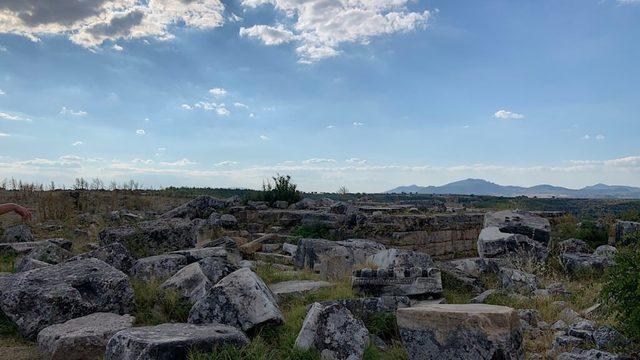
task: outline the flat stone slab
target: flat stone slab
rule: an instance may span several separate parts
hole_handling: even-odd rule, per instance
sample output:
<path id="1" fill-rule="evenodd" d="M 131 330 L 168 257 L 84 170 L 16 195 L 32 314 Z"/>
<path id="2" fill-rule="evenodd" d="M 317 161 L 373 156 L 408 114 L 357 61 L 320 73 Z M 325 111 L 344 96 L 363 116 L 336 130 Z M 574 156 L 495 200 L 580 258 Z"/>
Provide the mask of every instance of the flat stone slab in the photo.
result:
<path id="1" fill-rule="evenodd" d="M 480 304 L 436 304 L 425 306 L 398 309 L 396 315 L 401 337 L 410 358 L 414 360 L 439 359 L 524 359 L 524 353 L 522 345 L 522 335 L 519 318 L 516 311 L 510 307 Z"/>
<path id="2" fill-rule="evenodd" d="M 106 346 L 110 338 L 116 333 L 122 330 L 132 327 L 135 318 L 129 315 L 119 315 L 111 313 L 95 313 L 82 317 L 73 319 L 64 323 L 52 325 L 41 330 L 37 338 L 40 351 L 44 354 L 47 359 L 54 360 L 73 360 L 96 359 L 101 358 L 104 354 Z"/>
<path id="3" fill-rule="evenodd" d="M 108 342 L 104 358 L 106 360 L 178 360 L 187 359 L 190 351 L 211 352 L 215 347 L 225 345 L 234 345 L 240 347 L 248 344 L 249 340 L 244 333 L 234 327 L 216 324 L 204 325 L 198 325 L 178 323 L 173 323 L 154 326 L 140 327 L 123 330 L 115 334 Z"/>
<path id="4" fill-rule="evenodd" d="M 298 296 L 303 295 L 307 293 L 317 291 L 321 289 L 334 286 L 334 285 L 328 282 L 323 281 L 303 280 L 295 280 L 291 281 L 288 281 L 276 283 L 269 286 L 271 290 L 277 297 Z"/>

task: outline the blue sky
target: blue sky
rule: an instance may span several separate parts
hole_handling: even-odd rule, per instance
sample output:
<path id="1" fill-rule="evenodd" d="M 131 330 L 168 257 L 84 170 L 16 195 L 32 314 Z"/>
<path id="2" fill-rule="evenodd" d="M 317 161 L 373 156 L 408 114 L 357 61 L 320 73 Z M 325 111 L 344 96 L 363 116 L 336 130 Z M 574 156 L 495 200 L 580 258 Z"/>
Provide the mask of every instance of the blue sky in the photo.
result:
<path id="1" fill-rule="evenodd" d="M 559 1 L 256 0 L 232 1 L 204 0 L 67 0 L 50 7 L 37 0 L 11 0 L 0 2 L 0 178 L 14 177 L 29 181 L 71 183 L 75 177 L 100 177 L 105 181 L 135 179 L 148 186 L 193 185 L 258 188 L 271 174 L 291 174 L 304 191 L 334 191 L 343 185 L 352 191 L 382 191 L 406 184 L 435 185 L 470 177 L 516 185 L 552 184 L 573 187 L 604 183 L 640 186 L 640 1 L 593 0 Z"/>

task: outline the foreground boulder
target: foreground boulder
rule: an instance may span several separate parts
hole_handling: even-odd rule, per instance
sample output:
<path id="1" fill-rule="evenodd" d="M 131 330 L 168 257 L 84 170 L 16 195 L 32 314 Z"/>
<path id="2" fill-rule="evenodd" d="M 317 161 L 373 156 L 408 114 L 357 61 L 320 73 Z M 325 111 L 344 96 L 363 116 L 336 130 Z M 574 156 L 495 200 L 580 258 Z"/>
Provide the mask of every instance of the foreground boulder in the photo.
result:
<path id="1" fill-rule="evenodd" d="M 518 316 L 515 310 L 509 307 L 479 304 L 451 305 L 440 304 L 421 307 L 398 309 L 397 314 L 397 322 L 402 340 L 411 360 L 467 359 L 471 360 L 480 359 L 524 359 L 524 351 L 522 345 L 522 333 Z"/>
<path id="2" fill-rule="evenodd" d="M 54 239 L 49 239 L 37 241 L 25 242 L 0 243 L 0 252 L 10 252 L 18 254 L 27 254 L 33 250 L 39 247 L 52 243 L 61 247 L 66 250 L 71 250 L 72 242 L 68 240 L 60 238 L 52 238 Z"/>
<path id="3" fill-rule="evenodd" d="M 194 303 L 204 296 L 212 284 L 202 270 L 199 263 L 193 263 L 188 265 L 180 270 L 170 278 L 165 281 L 161 286 L 162 289 L 167 289 L 176 291 L 184 299 Z"/>
<path id="4" fill-rule="evenodd" d="M 499 272 L 499 276 L 502 288 L 507 290 L 514 291 L 522 293 L 530 293 L 534 291 L 538 288 L 538 281 L 535 275 L 522 271 L 516 269 L 508 268 L 501 268 Z"/>
<path id="5" fill-rule="evenodd" d="M 17 325 L 21 335 L 33 339 L 44 327 L 97 312 L 129 313 L 133 308 L 133 290 L 128 277 L 120 271 L 99 260 L 93 258 L 49 266 L 0 278 L 0 309 Z"/>
<path id="6" fill-rule="evenodd" d="M 499 227 L 487 227 L 482 230 L 478 238 L 477 247 L 479 256 L 485 258 L 531 257 L 542 262 L 548 257 L 548 252 L 545 246 L 538 242 L 522 234 L 514 234 L 503 232 Z"/>
<path id="7" fill-rule="evenodd" d="M 0 243 L 26 242 L 31 242 L 35 241 L 35 238 L 28 226 L 22 224 L 18 225 L 6 228 L 0 238 Z"/>
<path id="8" fill-rule="evenodd" d="M 175 219 L 165 219 L 142 222 L 135 226 L 127 226 L 108 228 L 99 233 L 99 240 L 102 245 L 107 245 L 118 242 L 125 246 L 130 253 L 136 258 L 161 254 L 166 252 L 194 247 L 197 241 L 197 232 L 195 227 L 190 220 L 177 218 Z"/>
<path id="9" fill-rule="evenodd" d="M 208 325 L 200 325 L 173 323 L 154 326 L 140 327 L 123 330 L 115 334 L 108 342 L 104 358 L 106 360 L 158 360 L 162 359 L 180 360 L 187 359 L 191 351 L 211 352 L 217 347 L 227 345 L 241 347 L 248 344 L 249 340 L 244 333 L 233 327 L 216 324 Z"/>
<path id="10" fill-rule="evenodd" d="M 72 258 L 71 260 L 75 260 L 91 258 L 95 258 L 103 261 L 121 271 L 129 273 L 134 261 L 129 252 L 121 243 L 113 243 L 88 252 L 78 255 Z"/>
<path id="11" fill-rule="evenodd" d="M 163 254 L 165 255 L 160 255 L 143 258 L 135 261 L 131 269 L 131 276 L 140 280 L 147 281 L 153 278 L 166 278 L 170 277 L 180 270 L 180 269 L 188 264 L 187 259 L 185 256 L 177 254 Z"/>
<path id="12" fill-rule="evenodd" d="M 129 315 L 119 315 L 111 313 L 96 313 L 89 315 L 73 319 L 63 323 L 52 325 L 43 329 L 38 335 L 37 340 L 40 351 L 44 354 L 46 359 L 57 360 L 73 360 L 96 359 L 101 358 L 104 354 L 106 346 L 110 338 L 116 333 L 122 330 L 132 327 L 135 319 Z"/>
<path id="13" fill-rule="evenodd" d="M 244 331 L 250 330 L 260 325 L 269 323 L 282 324 L 284 319 L 273 293 L 255 273 L 249 269 L 243 268 L 230 274 L 221 280 L 207 292 L 205 296 L 195 303 L 190 312 L 188 322 L 195 324 L 217 323 L 234 326 Z"/>
<path id="14" fill-rule="evenodd" d="M 38 260 L 32 259 L 27 257 L 23 257 L 20 261 L 21 262 L 17 263 L 14 269 L 16 273 L 21 272 L 23 272 L 43 267 L 51 265 L 51 264 Z"/>
<path id="15" fill-rule="evenodd" d="M 353 317 L 349 310 L 339 304 L 335 304 L 324 306 L 319 303 L 314 303 L 308 311 L 299 334 L 295 342 L 295 346 L 305 350 L 315 348 L 320 354 L 323 359 L 348 360 L 357 360 L 362 359 L 365 350 L 369 342 L 369 332 L 363 322 Z"/>
<path id="16" fill-rule="evenodd" d="M 558 355 L 557 358 L 559 360 L 623 360 L 624 358 L 615 354 L 607 352 L 594 349 L 586 350 L 575 348 L 570 352 L 565 352 Z"/>
<path id="17" fill-rule="evenodd" d="M 497 227 L 501 232 L 513 234 L 520 234 L 541 243 L 545 245 L 549 243 L 551 227 L 549 220 L 535 214 L 529 212 L 516 210 L 506 210 L 485 214 L 484 227 Z"/>

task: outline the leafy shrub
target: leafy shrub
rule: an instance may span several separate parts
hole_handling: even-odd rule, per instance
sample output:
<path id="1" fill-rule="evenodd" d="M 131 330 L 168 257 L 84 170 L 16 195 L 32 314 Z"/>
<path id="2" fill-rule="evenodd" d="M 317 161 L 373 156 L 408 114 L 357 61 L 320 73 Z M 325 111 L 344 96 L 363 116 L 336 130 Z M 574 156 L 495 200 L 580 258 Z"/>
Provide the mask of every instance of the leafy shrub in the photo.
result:
<path id="1" fill-rule="evenodd" d="M 267 202 L 271 204 L 277 201 L 286 201 L 291 204 L 300 201 L 302 198 L 302 193 L 297 190 L 297 185 L 291 182 L 291 178 L 289 175 L 283 176 L 278 174 L 276 177 L 272 177 L 273 183 L 270 180 L 263 184 L 263 188 L 262 192 L 259 196 L 260 200 Z"/>
<path id="2" fill-rule="evenodd" d="M 314 224 L 303 225 L 299 226 L 292 231 L 292 236 L 298 236 L 304 238 L 318 238 L 327 239 L 331 236 L 330 232 L 330 228 L 325 224 L 321 223 L 312 223 Z"/>
<path id="3" fill-rule="evenodd" d="M 614 311 L 618 319 L 630 337 L 640 340 L 640 245 L 636 244 L 626 248 L 619 249 L 615 259 L 615 265 L 606 270 L 604 284 L 601 294 L 602 300 L 608 307 Z"/>
<path id="4" fill-rule="evenodd" d="M 577 238 L 583 240 L 593 248 L 602 245 L 607 244 L 608 240 L 608 230 L 604 227 L 600 227 L 592 221 L 583 221 L 580 226 L 577 232 Z"/>

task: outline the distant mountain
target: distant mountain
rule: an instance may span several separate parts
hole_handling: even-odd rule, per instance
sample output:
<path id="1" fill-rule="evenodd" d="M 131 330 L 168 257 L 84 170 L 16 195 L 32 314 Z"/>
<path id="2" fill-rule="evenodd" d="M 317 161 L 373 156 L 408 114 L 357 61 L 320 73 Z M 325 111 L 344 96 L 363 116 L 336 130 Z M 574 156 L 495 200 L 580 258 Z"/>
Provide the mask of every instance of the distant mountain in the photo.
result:
<path id="1" fill-rule="evenodd" d="M 580 189 L 572 189 L 544 184 L 530 187 L 508 186 L 499 185 L 482 179 L 467 179 L 454 182 L 441 186 L 421 186 L 415 185 L 403 186 L 387 191 L 387 193 L 408 193 L 431 194 L 485 195 L 510 197 L 523 196 L 581 198 L 619 198 L 640 199 L 640 188 L 625 186 L 612 186 L 604 184 L 598 184 Z"/>

